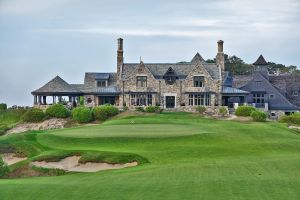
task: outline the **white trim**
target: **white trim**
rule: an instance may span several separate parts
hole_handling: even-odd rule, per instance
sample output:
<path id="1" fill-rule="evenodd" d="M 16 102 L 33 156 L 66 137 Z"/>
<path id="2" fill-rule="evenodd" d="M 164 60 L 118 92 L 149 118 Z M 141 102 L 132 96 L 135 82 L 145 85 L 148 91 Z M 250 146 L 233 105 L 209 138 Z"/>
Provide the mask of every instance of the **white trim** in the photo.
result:
<path id="1" fill-rule="evenodd" d="M 175 102 L 174 106 L 174 110 L 177 106 L 177 101 L 176 103 L 177 97 L 177 93 L 165 93 L 163 94 L 164 96 L 164 107 L 166 110 L 166 96 L 174 96 L 175 97 L 175 101 L 174 104 Z"/>

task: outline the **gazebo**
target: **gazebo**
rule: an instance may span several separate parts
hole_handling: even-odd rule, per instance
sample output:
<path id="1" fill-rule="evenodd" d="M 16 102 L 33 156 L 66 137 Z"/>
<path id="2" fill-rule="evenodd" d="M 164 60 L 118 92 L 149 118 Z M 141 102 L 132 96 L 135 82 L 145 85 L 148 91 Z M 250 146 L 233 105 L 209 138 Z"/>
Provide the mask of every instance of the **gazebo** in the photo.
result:
<path id="1" fill-rule="evenodd" d="M 36 90 L 31 93 L 34 97 L 34 105 L 35 107 L 44 108 L 50 105 L 57 103 L 71 103 L 73 107 L 74 106 L 78 105 L 79 101 L 79 97 L 83 95 L 83 94 L 80 89 L 84 86 L 81 84 L 69 84 L 59 76 L 57 76 L 51 80 L 43 86 L 40 88 Z M 49 102 L 47 98 L 47 97 L 52 97 Z"/>

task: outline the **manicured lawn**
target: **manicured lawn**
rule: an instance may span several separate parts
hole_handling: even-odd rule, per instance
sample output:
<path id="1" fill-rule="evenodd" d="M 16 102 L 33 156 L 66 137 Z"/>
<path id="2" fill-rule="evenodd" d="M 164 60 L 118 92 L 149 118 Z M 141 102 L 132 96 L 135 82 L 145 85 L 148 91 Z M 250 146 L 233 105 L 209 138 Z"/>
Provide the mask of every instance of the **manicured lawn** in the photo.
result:
<path id="1" fill-rule="evenodd" d="M 76 173 L 53 177 L 42 177 L 0 180 L 0 199 L 28 200 L 37 199 L 103 199 L 107 200 L 112 199 L 164 200 L 169 199 L 197 199 L 213 200 L 226 199 L 233 200 L 238 199 L 287 200 L 300 199 L 300 135 L 293 130 L 286 128 L 284 124 L 274 123 L 244 123 L 229 121 L 221 121 L 210 119 L 203 119 L 191 114 L 183 113 L 164 113 L 159 115 L 125 117 L 108 121 L 100 125 L 49 131 L 34 132 L 7 137 L 0 137 L 0 151 L 2 146 L 13 145 L 25 151 L 32 159 L 36 156 L 61 152 L 89 152 L 114 156 L 129 155 L 140 158 L 142 164 L 136 167 L 92 173 Z"/>

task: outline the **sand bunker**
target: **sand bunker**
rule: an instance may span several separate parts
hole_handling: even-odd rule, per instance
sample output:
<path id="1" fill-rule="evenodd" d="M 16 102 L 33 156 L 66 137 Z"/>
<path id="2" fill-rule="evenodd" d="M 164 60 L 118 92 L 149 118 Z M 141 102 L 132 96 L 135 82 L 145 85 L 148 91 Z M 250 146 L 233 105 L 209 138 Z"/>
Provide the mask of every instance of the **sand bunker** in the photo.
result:
<path id="1" fill-rule="evenodd" d="M 64 169 L 62 170 L 77 172 L 95 172 L 103 170 L 114 169 L 119 169 L 129 167 L 137 166 L 138 164 L 137 162 L 133 162 L 124 164 L 116 164 L 100 163 L 96 163 L 88 162 L 83 164 L 79 163 L 80 156 L 72 156 L 63 159 L 57 162 L 53 162 L 39 161 L 32 162 L 33 165 L 38 167 L 49 168 Z"/>
<path id="2" fill-rule="evenodd" d="M 4 153 L 3 155 L 2 153 L 2 158 L 4 162 L 8 165 L 11 165 L 27 159 L 27 157 L 17 157 L 15 153 Z"/>

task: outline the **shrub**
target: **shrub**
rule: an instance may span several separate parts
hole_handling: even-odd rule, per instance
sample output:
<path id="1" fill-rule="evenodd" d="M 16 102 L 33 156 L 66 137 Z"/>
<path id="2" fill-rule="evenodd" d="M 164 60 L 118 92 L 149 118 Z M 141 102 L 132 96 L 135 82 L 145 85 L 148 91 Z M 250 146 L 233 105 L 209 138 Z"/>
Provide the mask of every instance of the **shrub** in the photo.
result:
<path id="1" fill-rule="evenodd" d="M 257 109 L 251 106 L 240 106 L 236 109 L 235 114 L 238 116 L 250 116 L 252 112 L 256 110 Z"/>
<path id="2" fill-rule="evenodd" d="M 219 114 L 224 117 L 224 116 L 228 114 L 228 110 L 227 107 L 223 106 L 222 105 L 219 109 Z"/>
<path id="3" fill-rule="evenodd" d="M 199 114 L 203 115 L 206 110 L 206 107 L 202 106 L 198 106 L 197 105 L 196 110 Z"/>
<path id="4" fill-rule="evenodd" d="M 2 177 L 9 171 L 8 167 L 4 162 L 1 157 L 0 155 L 0 177 Z"/>
<path id="5" fill-rule="evenodd" d="M 143 107 L 137 106 L 139 107 L 135 107 L 135 110 L 139 112 L 145 112 L 145 109 Z"/>
<path id="6" fill-rule="evenodd" d="M 9 130 L 9 127 L 8 126 L 4 124 L 0 124 L 0 136 L 4 135 L 7 130 Z"/>
<path id="7" fill-rule="evenodd" d="M 147 106 L 145 110 L 146 112 L 151 113 L 160 113 L 160 109 L 161 110 L 159 106 Z"/>
<path id="8" fill-rule="evenodd" d="M 49 106 L 46 111 L 46 114 L 51 117 L 61 118 L 65 118 L 69 116 L 69 112 L 67 108 L 65 108 L 65 106 L 61 104 L 55 104 L 50 106 Z"/>
<path id="9" fill-rule="evenodd" d="M 43 110 L 37 108 L 34 108 L 27 110 L 22 116 L 23 121 L 28 122 L 40 122 L 44 120 L 46 115 L 45 114 L 43 111 Z"/>
<path id="10" fill-rule="evenodd" d="M 0 103 L 0 110 L 6 110 L 7 108 L 7 104 L 3 103 Z"/>
<path id="11" fill-rule="evenodd" d="M 103 121 L 109 118 L 110 117 L 117 115 L 119 112 L 118 108 L 115 107 L 111 105 L 101 105 L 103 106 L 98 106 L 93 109 L 93 114 L 95 118 L 95 119 L 99 120 L 103 120 Z"/>
<path id="12" fill-rule="evenodd" d="M 265 122 L 267 117 L 267 114 L 264 112 L 257 110 L 253 111 L 251 114 L 251 118 L 252 116 L 253 121 L 260 122 Z"/>
<path id="13" fill-rule="evenodd" d="M 76 121 L 82 123 L 86 123 L 92 121 L 93 119 L 92 111 L 89 108 L 85 107 L 77 107 L 72 110 L 72 118 Z"/>
<path id="14" fill-rule="evenodd" d="M 281 116 L 279 120 L 279 122 L 283 123 L 287 123 L 292 124 L 300 125 L 300 113 L 293 113 L 295 114 Z"/>

